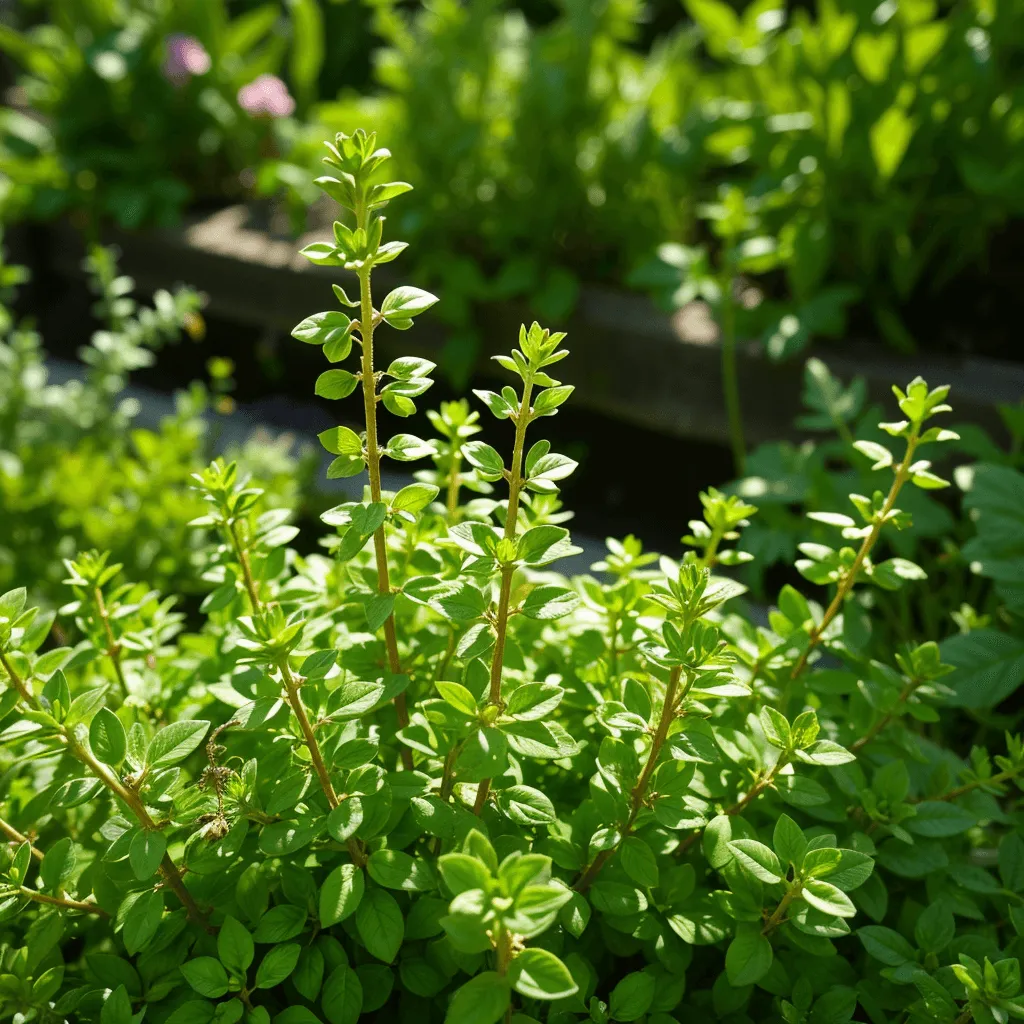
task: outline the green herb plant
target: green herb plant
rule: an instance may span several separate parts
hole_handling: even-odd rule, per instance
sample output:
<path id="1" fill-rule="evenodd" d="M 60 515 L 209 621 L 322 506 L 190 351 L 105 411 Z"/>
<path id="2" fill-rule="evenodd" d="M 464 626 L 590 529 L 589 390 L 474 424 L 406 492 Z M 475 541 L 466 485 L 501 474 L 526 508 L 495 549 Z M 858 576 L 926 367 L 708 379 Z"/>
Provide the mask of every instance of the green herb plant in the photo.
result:
<path id="1" fill-rule="evenodd" d="M 894 391 L 900 418 L 880 425 L 897 450 L 875 453 L 887 483 L 815 518 L 832 532 L 830 543 L 803 542 L 793 577 L 764 617 L 744 601 L 739 544 L 758 512 L 753 503 L 709 489 L 677 560 L 647 552 L 635 538 L 612 542 L 593 574 L 569 580 L 552 567 L 573 549 L 556 493 L 575 465 L 537 434 L 573 390 L 550 375 L 568 354 L 561 335 L 531 324 L 498 362 L 514 383 L 476 398 L 509 431 L 502 452 L 477 438 L 471 406 L 453 402 L 431 418 L 440 438 L 389 432 L 386 417 L 412 415 L 433 367 L 417 357 L 374 364 L 376 332 L 409 328 L 435 297 L 405 285 L 374 301 L 373 267 L 398 257 L 404 244 L 384 239 L 385 211 L 409 186 L 383 177 L 389 154 L 362 131 L 335 137 L 320 186 L 345 210 L 331 241 L 306 249 L 307 258 L 336 270 L 339 308 L 311 316 L 294 333 L 335 363 L 315 385 L 326 398 L 361 397 L 361 423 L 324 432 L 335 476 L 365 476 L 363 497 L 327 511 L 324 546 L 300 544 L 289 512 L 236 463 L 216 460 L 193 479 L 206 513 L 193 519 L 204 602 L 181 610 L 103 553 L 80 552 L 63 566 L 71 599 L 55 626 L 20 587 L 0 596 L 0 739 L 4 766 L 0 807 L 0 1008 L 14 1020 L 179 1024 L 348 1024 L 371 1019 L 467 1024 L 673 1021 L 991 1024 L 1024 1017 L 1018 960 L 1024 923 L 1024 844 L 1018 812 L 1024 753 L 1013 702 L 976 701 L 969 724 L 949 707 L 973 691 L 972 667 L 947 663 L 934 637 L 917 635 L 896 649 L 847 617 L 865 592 L 923 589 L 922 568 L 887 549 L 911 524 L 904 497 L 944 486 L 927 457 L 954 439 L 941 422 L 948 390 L 917 379 Z M 384 488 L 382 461 L 431 463 L 396 491 Z"/>

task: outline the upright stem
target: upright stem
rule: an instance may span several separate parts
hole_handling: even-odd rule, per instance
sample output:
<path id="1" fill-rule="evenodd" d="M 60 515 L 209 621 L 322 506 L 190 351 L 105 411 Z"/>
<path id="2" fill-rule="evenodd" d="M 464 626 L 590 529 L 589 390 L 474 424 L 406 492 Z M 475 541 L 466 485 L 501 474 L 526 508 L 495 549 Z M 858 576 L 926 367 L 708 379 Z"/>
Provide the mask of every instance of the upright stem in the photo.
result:
<path id="1" fill-rule="evenodd" d="M 371 501 L 375 503 L 381 500 L 380 462 L 381 455 L 378 443 L 376 415 L 377 394 L 373 358 L 374 314 L 370 281 L 371 266 L 364 266 L 358 273 L 360 292 L 360 314 L 359 327 L 362 351 L 361 379 L 364 403 L 367 461 Z M 391 595 L 385 526 L 383 522 L 374 533 L 373 539 L 378 580 L 378 594 Z M 397 675 L 401 672 L 393 612 L 384 622 L 384 634 L 390 672 Z M 399 728 L 406 728 L 409 721 L 405 692 L 394 697 L 394 702 Z M 368 213 L 364 197 L 360 196 L 356 212 L 358 229 L 368 230 Z M 413 766 L 411 751 L 403 745 L 400 750 L 403 766 L 409 771 Z"/>
<path id="2" fill-rule="evenodd" d="M 723 388 L 727 414 L 734 467 L 734 471 L 739 478 L 745 474 L 745 460 L 746 450 L 736 364 L 736 329 L 735 302 L 732 293 L 733 280 L 730 275 L 722 291 L 721 306 L 722 335 L 721 346 Z"/>
<path id="3" fill-rule="evenodd" d="M 285 689 L 288 703 L 298 723 L 313 766 L 328 804 L 332 810 L 338 806 L 340 802 L 332 783 L 329 772 L 301 697 L 299 683 L 292 674 L 286 654 L 277 663 Z M 259 595 L 247 551 L 239 536 L 236 522 L 228 524 L 228 532 L 237 559 L 242 570 L 244 584 L 254 615 L 261 620 L 265 618 L 265 607 Z M 347 845 L 353 860 L 359 867 L 365 864 L 366 858 L 361 847 L 357 841 L 350 839 Z"/>
<path id="4" fill-rule="evenodd" d="M 726 809 L 723 814 L 729 816 L 733 816 L 741 813 L 770 786 L 779 772 L 788 762 L 788 758 L 780 758 L 768 773 L 758 780 L 742 798 L 735 804 Z M 680 855 L 688 851 L 697 840 L 700 832 L 694 831 L 678 844 L 674 853 Z"/>
<path id="5" fill-rule="evenodd" d="M 457 437 L 453 441 L 447 488 L 446 505 L 449 517 L 453 523 L 456 519 L 458 512 L 459 495 L 461 483 L 460 473 L 462 456 Z"/>
<path id="6" fill-rule="evenodd" d="M 6 821 L 0 818 L 0 832 L 7 836 L 10 841 L 18 844 L 29 843 L 32 856 L 36 859 L 41 861 L 44 855 L 41 850 L 34 846 L 29 838 L 21 833 Z"/>
<path id="7" fill-rule="evenodd" d="M 516 431 L 509 477 L 509 497 L 504 529 L 504 539 L 510 541 L 515 538 L 519 504 L 522 487 L 522 464 L 526 430 L 530 419 L 533 381 L 528 376 L 524 382 L 524 389 L 516 419 Z M 501 685 L 512 581 L 516 565 L 509 563 L 502 566 L 496 626 L 496 637 L 489 682 L 488 705 L 501 706 Z M 478 786 L 473 813 L 480 815 L 488 797 L 491 779 L 486 777 Z"/>
<path id="8" fill-rule="evenodd" d="M 497 974 L 502 977 L 506 975 L 512 959 L 512 936 L 503 925 L 499 924 L 497 933 L 494 940 L 496 956 L 495 961 L 495 969 Z M 510 1001 L 504 1016 L 504 1024 L 511 1024 L 513 1009 Z"/>
<path id="9" fill-rule="evenodd" d="M 609 656 L 610 662 L 609 667 L 612 683 L 617 682 L 619 673 L 618 658 L 618 637 L 619 633 L 620 617 L 619 612 L 609 612 L 610 626 L 610 643 Z"/>
<path id="10" fill-rule="evenodd" d="M 849 748 L 851 752 L 855 753 L 864 747 L 892 721 L 896 714 L 896 709 L 902 706 L 909 698 L 921 683 L 921 679 L 911 679 L 904 686 L 899 696 L 895 707 L 884 715 L 867 730 L 865 734 L 852 743 Z"/>
<path id="11" fill-rule="evenodd" d="M 700 560 L 700 564 L 702 568 L 713 569 L 717 562 L 717 554 L 718 548 L 723 538 L 723 531 L 717 527 L 712 530 L 712 534 L 704 553 Z"/>
<path id="12" fill-rule="evenodd" d="M 6 653 L 0 652 L 0 666 L 2 666 L 19 697 L 24 703 L 30 706 L 35 706 L 36 702 L 34 697 L 7 657 Z"/>
<path id="13" fill-rule="evenodd" d="M 891 486 L 882 508 L 868 534 L 863 540 L 852 565 L 839 582 L 836 592 L 821 621 L 811 631 L 808 644 L 793 670 L 791 679 L 797 679 L 806 668 L 810 654 L 820 642 L 824 633 L 841 609 L 847 595 L 852 588 L 863 565 L 876 543 L 887 516 L 893 509 L 898 495 L 909 475 L 909 469 L 918 442 L 916 430 L 908 439 L 905 456 L 897 469 Z"/>
<path id="14" fill-rule="evenodd" d="M 631 793 L 629 814 L 618 843 L 600 852 L 580 876 L 574 886 L 577 892 L 584 892 L 593 883 L 605 864 L 615 853 L 625 838 L 629 836 L 644 802 L 650 780 L 655 770 L 671 724 L 675 717 L 678 700 L 678 690 L 683 668 L 676 666 L 671 672 L 660 717 L 644 767 L 638 780 Z M 685 696 L 693 682 L 691 677 L 684 686 L 681 698 Z"/>
<path id="15" fill-rule="evenodd" d="M 229 535 L 235 554 L 243 573 L 243 580 L 253 614 L 262 619 L 264 614 L 263 604 L 260 598 L 252 571 L 248 553 L 239 536 L 236 522 L 231 522 L 228 526 Z"/>
<path id="16" fill-rule="evenodd" d="M 801 890 L 799 885 L 795 885 L 787 890 L 773 913 L 768 919 L 763 929 L 762 934 L 768 936 L 784 921 L 786 913 L 790 905 L 799 894 Z"/>
<path id="17" fill-rule="evenodd" d="M 121 661 L 121 648 L 114 635 L 108 611 L 106 607 L 101 588 L 97 585 L 94 589 L 94 598 L 107 641 L 107 654 L 113 666 L 115 674 L 121 689 L 123 697 L 127 697 L 129 693 Z"/>

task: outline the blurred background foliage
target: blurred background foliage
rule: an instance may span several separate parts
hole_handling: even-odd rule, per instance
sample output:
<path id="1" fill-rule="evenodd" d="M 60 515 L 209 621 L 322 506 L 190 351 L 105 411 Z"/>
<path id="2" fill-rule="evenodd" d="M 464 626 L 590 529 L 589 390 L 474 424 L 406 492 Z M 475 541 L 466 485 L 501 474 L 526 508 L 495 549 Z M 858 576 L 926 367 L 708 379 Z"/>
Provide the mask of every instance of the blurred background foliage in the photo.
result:
<path id="1" fill-rule="evenodd" d="M 714 287 L 746 290 L 738 330 L 782 359 L 821 336 L 878 336 L 897 349 L 1008 354 L 1022 310 L 1024 179 L 1024 0 L 820 0 L 816 3 L 637 0 L 477 0 L 398 3 L 393 0 L 19 0 L 0 20 L 9 98 L 0 123 L 0 190 L 5 218 L 70 216 L 89 229 L 107 220 L 129 227 L 173 224 L 191 213 L 246 198 L 270 199 L 296 234 L 334 215 L 308 213 L 324 134 L 361 125 L 375 129 L 398 155 L 401 175 L 417 184 L 395 227 L 419 255 L 414 273 L 446 299 L 439 310 L 452 328 L 446 359 L 453 375 L 468 374 L 477 346 L 474 310 L 481 302 L 522 298 L 547 322 L 564 321 L 589 283 L 648 290 L 669 308 L 703 297 L 714 305 Z M 169 39 L 196 39 L 210 59 L 208 70 L 176 80 L 167 75 Z M 290 95 L 290 113 L 253 108 L 244 88 L 263 76 L 280 76 Z"/>

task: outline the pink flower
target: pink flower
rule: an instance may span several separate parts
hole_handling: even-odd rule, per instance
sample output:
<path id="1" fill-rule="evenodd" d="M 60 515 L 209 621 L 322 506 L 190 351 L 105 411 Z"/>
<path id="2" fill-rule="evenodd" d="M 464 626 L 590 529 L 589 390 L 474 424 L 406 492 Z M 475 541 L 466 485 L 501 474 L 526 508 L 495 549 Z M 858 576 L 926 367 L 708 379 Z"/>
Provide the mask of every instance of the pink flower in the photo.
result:
<path id="1" fill-rule="evenodd" d="M 166 38 L 166 56 L 161 70 L 165 78 L 174 85 L 179 87 L 184 85 L 190 77 L 205 75 L 211 68 L 211 57 L 196 37 L 174 32 Z"/>
<path id="2" fill-rule="evenodd" d="M 262 74 L 239 90 L 237 98 L 239 104 L 245 111 L 254 116 L 266 116 L 272 118 L 286 117 L 292 114 L 295 108 L 295 102 L 283 81 L 273 74 Z"/>

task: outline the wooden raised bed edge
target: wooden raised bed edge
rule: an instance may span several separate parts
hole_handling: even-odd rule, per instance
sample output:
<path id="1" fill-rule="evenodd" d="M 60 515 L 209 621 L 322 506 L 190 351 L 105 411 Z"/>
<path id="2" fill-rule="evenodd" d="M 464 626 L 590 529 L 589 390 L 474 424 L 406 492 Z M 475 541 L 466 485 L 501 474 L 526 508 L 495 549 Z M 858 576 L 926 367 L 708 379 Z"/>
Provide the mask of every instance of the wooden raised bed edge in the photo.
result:
<path id="1" fill-rule="evenodd" d="M 576 385 L 575 402 L 598 413 L 671 436 L 725 443 L 729 435 L 722 396 L 718 343 L 688 341 L 678 318 L 663 313 L 642 296 L 584 287 L 577 309 L 566 324 L 544 324 L 567 330 L 573 354 L 565 365 L 565 379 Z M 259 332 L 287 332 L 305 316 L 332 305 L 326 281 L 338 279 L 340 271 L 312 266 L 297 253 L 304 244 L 325 238 L 322 232 L 296 240 L 277 237 L 254 225 L 248 208 L 233 206 L 192 220 L 179 229 L 138 232 L 110 231 L 105 240 L 121 248 L 123 269 L 147 292 L 182 281 L 207 293 L 210 313 L 252 327 Z M 982 358 L 954 358 L 924 354 L 905 358 L 875 345 L 849 342 L 813 349 L 842 380 L 863 376 L 872 399 L 891 402 L 891 384 L 903 385 L 919 373 L 932 384 L 950 383 L 957 422 L 971 421 L 999 435 L 1003 429 L 995 406 L 1024 398 L 1024 365 Z M 795 436 L 794 419 L 800 413 L 804 359 L 775 364 L 750 344 L 739 351 L 739 378 L 746 431 L 749 443 Z M 534 318 L 524 303 L 504 302 L 481 307 L 478 318 L 487 356 L 513 346 L 520 323 Z M 428 314 L 411 332 L 382 332 L 380 343 L 383 358 L 409 353 L 437 359 L 446 331 L 438 316 Z M 47 228 L 52 269 L 67 277 L 79 277 L 83 246 L 75 230 L 60 222 Z M 380 293 L 400 279 L 390 266 L 376 272 Z M 479 368 L 487 376 L 495 365 L 487 360 Z"/>

